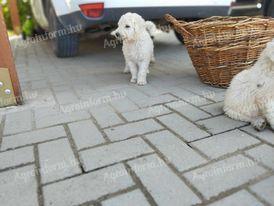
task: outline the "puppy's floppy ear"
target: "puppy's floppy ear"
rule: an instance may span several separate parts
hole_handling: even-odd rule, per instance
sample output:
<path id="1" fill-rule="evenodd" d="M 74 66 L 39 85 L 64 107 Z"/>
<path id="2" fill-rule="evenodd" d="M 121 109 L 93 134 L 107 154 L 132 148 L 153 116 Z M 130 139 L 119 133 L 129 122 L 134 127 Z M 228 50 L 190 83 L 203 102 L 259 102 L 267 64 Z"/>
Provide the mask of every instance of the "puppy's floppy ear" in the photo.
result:
<path id="1" fill-rule="evenodd" d="M 267 45 L 265 50 L 266 56 L 268 56 L 271 60 L 272 61 L 274 62 L 274 40 L 270 41 L 272 42 L 267 43 Z"/>
<path id="2" fill-rule="evenodd" d="M 146 29 L 145 21 L 140 15 L 136 14 L 134 14 L 134 26 L 135 32 L 138 32 L 144 29 Z"/>

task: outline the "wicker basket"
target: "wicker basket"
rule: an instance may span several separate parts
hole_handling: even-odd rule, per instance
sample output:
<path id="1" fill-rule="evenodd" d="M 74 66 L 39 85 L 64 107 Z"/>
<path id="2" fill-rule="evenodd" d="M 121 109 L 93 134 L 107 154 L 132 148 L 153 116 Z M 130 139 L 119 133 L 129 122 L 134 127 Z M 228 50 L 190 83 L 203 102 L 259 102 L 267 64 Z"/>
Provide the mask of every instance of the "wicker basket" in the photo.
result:
<path id="1" fill-rule="evenodd" d="M 192 61 L 194 66 L 197 71 L 202 82 L 215 86 L 224 87 L 228 87 L 234 75 L 251 66 L 255 63 L 262 50 L 265 48 L 267 42 L 268 42 L 274 38 L 274 19 L 269 18 L 253 17 L 212 17 L 207 19 L 191 22 L 178 21 L 172 16 L 167 14 L 165 17 L 168 22 L 172 23 L 176 31 L 182 35 Z"/>

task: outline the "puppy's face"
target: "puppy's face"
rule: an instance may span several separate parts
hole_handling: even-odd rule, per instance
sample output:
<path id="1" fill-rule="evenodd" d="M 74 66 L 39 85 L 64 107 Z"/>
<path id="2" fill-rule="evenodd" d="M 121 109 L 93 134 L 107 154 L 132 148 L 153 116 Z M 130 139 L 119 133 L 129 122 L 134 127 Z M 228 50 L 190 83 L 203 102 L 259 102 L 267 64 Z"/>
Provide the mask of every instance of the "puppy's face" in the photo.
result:
<path id="1" fill-rule="evenodd" d="M 143 31 L 145 28 L 145 22 L 143 18 L 137 14 L 133 13 L 127 13 L 121 17 L 118 23 L 118 28 L 114 31 L 111 34 L 117 38 L 123 40 L 136 40 L 137 37 L 139 33 L 143 32 Z"/>

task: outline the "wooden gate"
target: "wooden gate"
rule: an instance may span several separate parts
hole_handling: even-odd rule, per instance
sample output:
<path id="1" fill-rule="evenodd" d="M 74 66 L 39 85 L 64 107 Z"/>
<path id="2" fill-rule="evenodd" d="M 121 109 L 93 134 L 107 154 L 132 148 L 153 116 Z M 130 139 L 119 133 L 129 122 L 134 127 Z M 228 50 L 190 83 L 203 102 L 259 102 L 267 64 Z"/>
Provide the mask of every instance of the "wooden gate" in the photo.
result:
<path id="1" fill-rule="evenodd" d="M 20 86 L 17 73 L 14 62 L 11 48 L 4 19 L 1 4 L 0 7 L 0 107 L 19 104 L 22 104 L 22 98 Z M 18 23 L 16 27 L 17 28 L 19 28 L 17 31 L 20 32 L 20 26 L 18 27 Z M 14 10 L 14 6 L 13 4 L 13 8 Z M 15 10 L 12 11 L 15 12 Z M 17 14 L 18 16 L 18 11 Z"/>

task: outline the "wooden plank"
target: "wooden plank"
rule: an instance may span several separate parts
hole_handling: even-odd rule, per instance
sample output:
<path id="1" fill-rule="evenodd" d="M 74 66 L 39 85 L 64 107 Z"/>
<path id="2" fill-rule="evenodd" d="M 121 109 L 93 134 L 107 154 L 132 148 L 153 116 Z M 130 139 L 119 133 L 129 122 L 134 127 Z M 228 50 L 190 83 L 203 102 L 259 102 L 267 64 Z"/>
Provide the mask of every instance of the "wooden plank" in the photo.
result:
<path id="1" fill-rule="evenodd" d="M 18 35 L 21 34 L 21 26 L 19 14 L 17 3 L 17 0 L 8 0 L 10 13 L 11 14 L 11 18 L 14 32 Z"/>
<path id="2" fill-rule="evenodd" d="M 0 68 L 8 68 L 9 70 L 9 72 L 12 82 L 14 93 L 15 96 L 17 101 L 17 104 L 22 104 L 22 97 L 21 92 L 20 85 L 17 73 L 13 59 L 13 56 L 6 28 L 6 23 L 5 25 L 3 14 L 1 4 L 0 7 L 0 54 Z"/>

